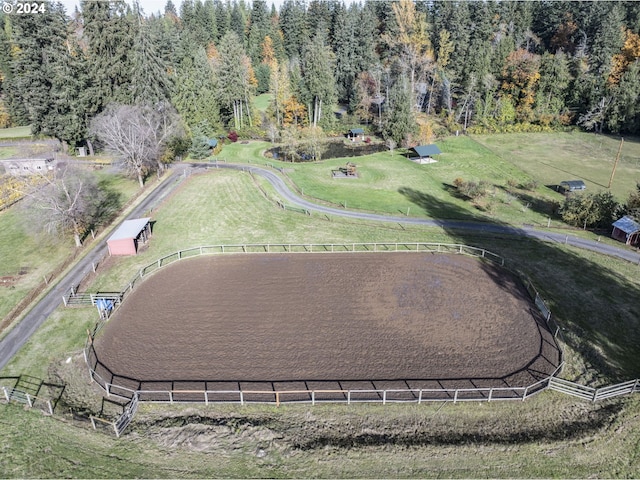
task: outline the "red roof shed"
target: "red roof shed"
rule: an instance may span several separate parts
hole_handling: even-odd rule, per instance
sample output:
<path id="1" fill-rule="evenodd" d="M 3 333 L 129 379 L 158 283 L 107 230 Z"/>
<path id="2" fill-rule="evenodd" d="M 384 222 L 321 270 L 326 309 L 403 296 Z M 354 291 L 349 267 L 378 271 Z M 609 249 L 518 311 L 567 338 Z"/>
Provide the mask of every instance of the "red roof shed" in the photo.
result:
<path id="1" fill-rule="evenodd" d="M 147 241 L 151 233 L 150 218 L 143 218 L 139 219 L 128 220 L 122 223 L 119 228 L 115 231 L 107 241 L 110 256 L 111 255 L 134 255 L 137 253 L 138 245 Z"/>

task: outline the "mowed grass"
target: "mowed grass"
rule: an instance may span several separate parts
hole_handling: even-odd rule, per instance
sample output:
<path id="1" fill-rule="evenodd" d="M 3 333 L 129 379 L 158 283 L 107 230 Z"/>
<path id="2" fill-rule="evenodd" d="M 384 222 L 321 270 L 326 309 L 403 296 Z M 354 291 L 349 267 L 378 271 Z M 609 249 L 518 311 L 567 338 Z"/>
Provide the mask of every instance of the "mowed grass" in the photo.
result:
<path id="1" fill-rule="evenodd" d="M 637 477 L 640 473 L 637 434 L 640 424 L 640 399 L 629 397 L 593 405 L 548 391 L 525 402 L 445 405 L 368 405 L 259 407 L 213 406 L 209 409 L 190 406 L 143 406 L 126 435 L 118 440 L 108 433 L 101 433 L 12 405 L 0 405 L 1 443 L 0 469 L 6 477 L 216 477 L 235 478 L 438 477 L 457 478 L 480 477 L 506 478 L 521 477 Z M 282 211 L 274 203 L 275 192 L 263 181 L 241 172 L 215 170 L 192 176 L 152 214 L 156 226 L 149 247 L 136 257 L 111 259 L 111 268 L 100 275 L 90 289 L 119 289 L 142 266 L 179 249 L 205 244 L 301 242 L 412 241 L 450 241 L 482 246 L 505 256 L 510 267 L 519 269 L 532 278 L 551 307 L 567 341 L 567 375 L 584 383 L 603 384 L 597 374 L 626 379 L 640 377 L 639 326 L 637 266 L 575 249 L 515 238 L 392 224 L 384 225 Z M 49 319 L 2 374 L 45 375 L 49 365 L 79 353 L 88 328 L 98 316 L 92 309 L 59 310 Z M 437 208 L 463 219 L 475 218 L 472 210 L 443 195 Z M 484 173 L 473 157 L 452 167 L 447 176 L 464 172 L 464 179 Z M 266 144 L 230 145 L 253 163 Z M 507 168 L 500 179 L 513 175 Z M 301 449 L 311 439 L 319 442 Z"/>
<path id="2" fill-rule="evenodd" d="M 272 94 L 265 93 L 254 97 L 253 102 L 253 108 L 257 110 L 262 112 L 266 111 L 270 104 L 273 98 Z"/>
<path id="3" fill-rule="evenodd" d="M 0 129 L 0 140 L 5 139 L 31 138 L 31 126 L 22 126 L 20 127 L 6 128 Z"/>
<path id="4" fill-rule="evenodd" d="M 105 274 L 98 277 L 94 289 L 120 289 L 141 267 L 178 250 L 203 245 L 266 243 L 326 243 L 392 241 L 415 241 L 428 237 L 438 241 L 451 241 L 450 237 L 437 228 L 408 227 L 394 224 L 384 225 L 342 219 L 315 214 L 308 216 L 301 213 L 282 210 L 274 201 L 276 195 L 267 183 L 246 173 L 212 169 L 207 173 L 193 175 L 172 195 L 172 199 L 153 211 L 154 228 L 153 236 L 148 248 L 135 257 L 114 258 L 115 267 Z M 258 187 L 267 192 L 266 197 Z"/>
<path id="5" fill-rule="evenodd" d="M 297 190 L 307 198 L 351 209 L 402 216 L 449 219 L 473 219 L 477 221 L 498 221 L 518 226 L 525 224 L 547 226 L 555 205 L 563 200 L 563 196 L 540 185 L 532 192 L 518 187 L 536 178 L 467 137 L 450 137 L 437 142 L 444 154 L 439 155 L 437 163 L 421 165 L 407 160 L 404 150 L 388 151 L 360 157 L 324 160 L 320 162 L 288 163 L 265 158 L 263 153 L 272 146 L 266 142 L 237 143 L 225 145 L 218 158 L 230 162 L 269 165 L 285 170 L 287 177 Z M 488 195 L 477 203 L 457 195 L 454 185 L 456 179 L 475 182 L 486 181 L 490 186 Z M 333 179 L 331 172 L 344 166 L 348 160 L 357 164 L 358 178 Z M 551 226 L 559 226 L 555 218 Z M 425 197 L 429 197 L 429 203 L 425 205 Z M 449 205 L 455 208 L 444 208 Z"/>
<path id="6" fill-rule="evenodd" d="M 590 133 L 575 132 L 571 133 L 536 134 L 508 134 L 480 136 L 473 136 L 474 140 L 488 148 L 500 157 L 516 166 L 546 185 L 557 185 L 564 180 L 580 179 L 584 181 L 589 191 L 606 190 L 610 179 L 621 142 L 620 138 Z M 623 203 L 640 180 L 640 139 L 631 137 L 625 139 L 610 191 Z"/>

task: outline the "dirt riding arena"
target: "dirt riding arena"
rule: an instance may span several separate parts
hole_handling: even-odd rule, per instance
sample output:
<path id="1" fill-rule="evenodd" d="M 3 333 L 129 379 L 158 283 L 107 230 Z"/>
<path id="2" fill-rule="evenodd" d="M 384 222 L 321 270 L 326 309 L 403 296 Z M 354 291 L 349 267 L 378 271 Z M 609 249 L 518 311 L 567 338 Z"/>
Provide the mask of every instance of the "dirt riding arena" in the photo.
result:
<path id="1" fill-rule="evenodd" d="M 558 367 L 560 355 L 555 342 L 521 283 L 505 269 L 459 254 L 403 253 L 235 254 L 204 256 L 182 260 L 159 270 L 139 284 L 115 313 L 95 341 L 95 351 L 100 361 L 96 372 L 107 380 L 133 389 L 152 390 L 190 389 L 223 390 L 269 390 L 523 387 L 548 376 Z"/>

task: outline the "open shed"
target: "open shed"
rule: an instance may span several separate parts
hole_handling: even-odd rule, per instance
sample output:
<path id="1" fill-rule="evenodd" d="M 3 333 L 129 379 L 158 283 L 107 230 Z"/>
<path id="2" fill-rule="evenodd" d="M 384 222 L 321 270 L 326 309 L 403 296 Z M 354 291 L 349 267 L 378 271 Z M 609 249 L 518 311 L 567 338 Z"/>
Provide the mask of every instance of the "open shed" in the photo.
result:
<path id="1" fill-rule="evenodd" d="M 350 129 L 347 135 L 352 141 L 354 141 L 364 136 L 364 129 L 360 128 L 353 128 L 355 129 Z"/>
<path id="2" fill-rule="evenodd" d="M 151 234 L 150 218 L 142 218 L 124 221 L 116 231 L 108 238 L 107 243 L 110 255 L 136 255 L 139 245 L 147 242 Z"/>
<path id="3" fill-rule="evenodd" d="M 627 245 L 640 245 L 640 224 L 631 217 L 629 216 L 624 216 L 612 224 L 613 228 L 612 234 L 612 238 L 623 242 Z"/>
<path id="4" fill-rule="evenodd" d="M 440 149 L 434 144 L 418 146 L 409 149 L 408 155 L 409 159 L 418 163 L 433 163 L 437 161 L 431 157 L 434 155 L 437 155 L 442 153 Z"/>

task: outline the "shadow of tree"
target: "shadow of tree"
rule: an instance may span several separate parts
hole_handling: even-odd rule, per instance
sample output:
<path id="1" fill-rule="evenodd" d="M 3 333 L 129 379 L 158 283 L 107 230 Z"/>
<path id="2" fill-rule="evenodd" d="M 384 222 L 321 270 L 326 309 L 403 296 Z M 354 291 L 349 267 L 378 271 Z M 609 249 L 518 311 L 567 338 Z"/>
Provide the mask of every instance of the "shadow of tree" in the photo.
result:
<path id="1" fill-rule="evenodd" d="M 562 327 L 563 340 L 570 349 L 568 375 L 585 383 L 617 381 L 640 377 L 640 301 L 640 285 L 637 280 L 638 267 L 628 262 L 555 243 L 549 243 L 517 233 L 524 233 L 515 227 L 497 221 L 491 228 L 471 223 L 466 225 L 461 222 L 442 223 L 446 232 L 458 242 L 487 249 L 504 257 L 506 267 L 530 278 L 549 306 L 557 323 Z M 398 191 L 433 218 L 463 220 L 476 223 L 480 218 L 450 202 L 438 199 L 428 193 L 404 187 Z M 535 208 L 546 209 L 543 204 Z"/>

